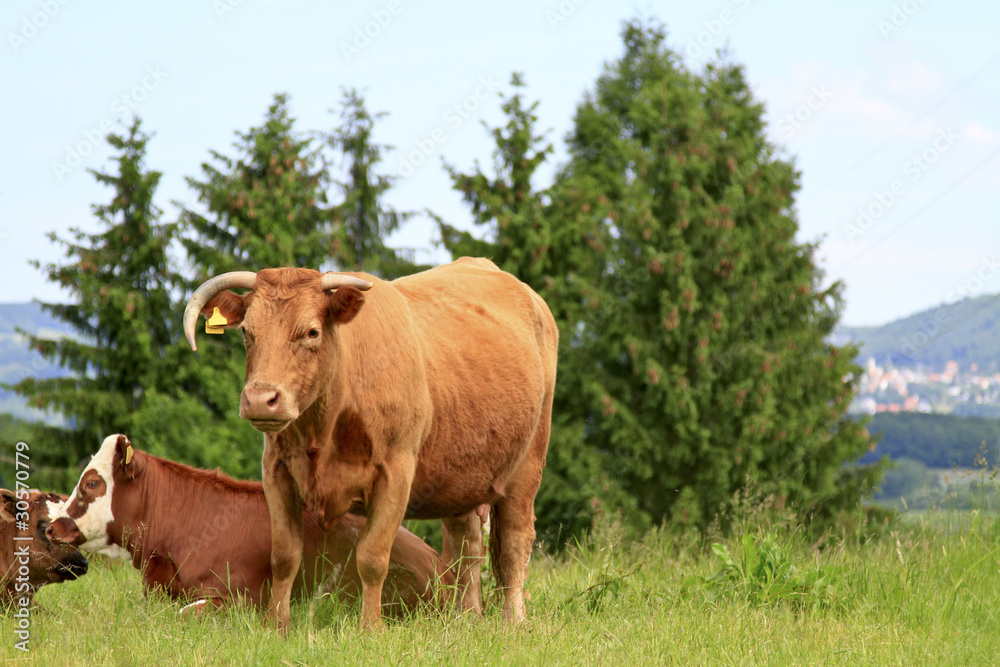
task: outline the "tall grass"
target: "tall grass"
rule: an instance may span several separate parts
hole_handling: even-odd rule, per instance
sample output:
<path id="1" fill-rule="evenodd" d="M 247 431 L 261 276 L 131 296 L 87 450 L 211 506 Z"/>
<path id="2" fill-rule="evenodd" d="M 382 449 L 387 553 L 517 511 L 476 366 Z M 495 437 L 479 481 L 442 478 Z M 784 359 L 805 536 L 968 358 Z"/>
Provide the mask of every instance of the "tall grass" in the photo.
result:
<path id="1" fill-rule="evenodd" d="M 95 560 L 91 572 L 79 581 L 44 588 L 36 597 L 43 608 L 32 616 L 30 654 L 14 650 L 14 618 L 5 617 L 0 632 L 0 660 L 53 665 L 95 665 L 467 664 L 706 664 L 721 665 L 996 664 L 1000 657 L 1000 524 L 995 513 L 979 510 L 928 513 L 890 524 L 875 537 L 859 523 L 817 540 L 799 531 L 793 518 L 751 512 L 741 518 L 738 535 L 702 539 L 668 527 L 630 541 L 613 521 L 601 521 L 590 538 L 559 556 L 535 554 L 529 580 L 529 621 L 516 629 L 502 625 L 492 595 L 484 619 L 454 613 L 417 613 L 374 634 L 357 630 L 358 609 L 327 597 L 293 606 L 293 631 L 284 639 L 266 625 L 260 613 L 242 606 L 194 618 L 178 617 L 179 603 L 143 594 L 139 575 L 130 566 Z"/>

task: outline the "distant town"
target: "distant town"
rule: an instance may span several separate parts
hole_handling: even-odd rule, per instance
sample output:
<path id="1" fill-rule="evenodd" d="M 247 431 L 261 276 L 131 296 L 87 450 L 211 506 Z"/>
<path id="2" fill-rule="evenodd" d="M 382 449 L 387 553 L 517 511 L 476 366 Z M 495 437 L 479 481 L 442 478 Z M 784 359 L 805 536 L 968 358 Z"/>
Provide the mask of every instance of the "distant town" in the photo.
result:
<path id="1" fill-rule="evenodd" d="M 849 411 L 856 414 L 862 413 L 873 414 L 885 412 L 913 412 L 947 414 L 964 416 L 1000 417 L 1000 372 L 979 372 L 979 364 L 973 363 L 964 368 L 954 360 L 946 362 L 943 369 L 880 366 L 873 358 L 868 358 L 858 382 L 857 393 Z"/>

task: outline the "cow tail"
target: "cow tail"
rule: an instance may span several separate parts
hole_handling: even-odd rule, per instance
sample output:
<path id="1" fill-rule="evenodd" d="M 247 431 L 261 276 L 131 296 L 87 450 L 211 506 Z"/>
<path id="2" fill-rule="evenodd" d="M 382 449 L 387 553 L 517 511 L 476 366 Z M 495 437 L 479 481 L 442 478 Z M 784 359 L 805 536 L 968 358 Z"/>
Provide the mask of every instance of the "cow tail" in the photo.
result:
<path id="1" fill-rule="evenodd" d="M 489 516 L 490 520 L 489 525 L 489 544 L 490 566 L 492 572 L 496 583 L 496 588 L 498 592 L 506 588 L 506 583 L 501 565 L 501 552 L 503 536 L 500 517 L 501 511 L 501 502 L 495 502 L 491 507 Z"/>

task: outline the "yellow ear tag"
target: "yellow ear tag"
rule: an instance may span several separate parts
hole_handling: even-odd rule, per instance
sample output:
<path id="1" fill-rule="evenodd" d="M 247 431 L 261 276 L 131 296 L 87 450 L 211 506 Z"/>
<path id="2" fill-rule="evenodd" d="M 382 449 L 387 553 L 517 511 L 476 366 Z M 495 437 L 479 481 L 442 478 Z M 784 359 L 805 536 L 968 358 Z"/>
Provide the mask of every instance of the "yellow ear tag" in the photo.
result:
<path id="1" fill-rule="evenodd" d="M 133 448 L 130 444 L 126 450 L 125 457 L 125 465 L 129 464 L 134 452 Z"/>
<path id="2" fill-rule="evenodd" d="M 206 321 L 206 333 L 211 334 L 220 334 L 224 333 L 224 327 L 228 322 L 226 318 L 221 313 L 218 307 L 214 307 L 212 316 Z"/>

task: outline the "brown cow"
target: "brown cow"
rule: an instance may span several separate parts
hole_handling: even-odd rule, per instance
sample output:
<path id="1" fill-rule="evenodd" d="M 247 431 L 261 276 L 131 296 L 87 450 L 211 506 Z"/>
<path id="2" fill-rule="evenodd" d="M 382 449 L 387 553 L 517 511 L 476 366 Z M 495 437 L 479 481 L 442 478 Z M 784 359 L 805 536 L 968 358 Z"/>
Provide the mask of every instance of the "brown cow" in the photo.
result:
<path id="1" fill-rule="evenodd" d="M 76 548 L 53 544 L 44 533 L 51 517 L 66 499 L 55 493 L 19 490 L 20 498 L 12 491 L 0 488 L 0 609 L 14 606 L 25 608 L 32 604 L 35 593 L 42 585 L 76 579 L 87 572 L 89 562 Z"/>
<path id="2" fill-rule="evenodd" d="M 173 599 L 199 599 L 220 606 L 239 596 L 258 606 L 265 600 L 271 576 L 270 561 L 271 548 L 268 513 L 261 483 L 235 480 L 219 472 L 197 469 L 136 450 L 125 435 L 108 436 L 68 501 L 47 530 L 53 541 L 78 545 L 81 549 L 117 556 L 130 556 L 134 566 L 141 570 L 147 590 L 160 589 Z M 315 516 L 307 513 L 304 520 L 305 568 L 295 585 L 296 592 L 335 589 L 345 599 L 358 599 L 362 585 L 356 571 L 354 552 L 365 523 L 362 517 L 347 516 L 324 532 Z M 422 603 L 437 602 L 454 578 L 436 552 L 415 535 L 401 528 L 393 545 L 387 610 L 395 616 Z"/>
<path id="3" fill-rule="evenodd" d="M 523 583 L 535 534 L 533 505 L 545 462 L 555 381 L 558 331 L 546 303 L 530 288 L 486 259 L 465 259 L 388 283 L 368 274 L 324 274 L 308 269 L 273 269 L 225 274 L 206 281 L 192 296 L 184 313 L 185 335 L 194 350 L 197 315 L 210 316 L 217 307 L 230 326 L 242 328 L 248 353 L 239 414 L 265 435 L 263 477 L 274 539 L 272 558 L 275 580 L 269 613 L 287 629 L 290 586 L 301 563 L 303 502 L 327 525 L 350 511 L 366 513 L 369 521 L 358 546 L 358 565 L 363 583 L 362 626 L 379 626 L 381 593 L 393 537 L 403 517 L 443 519 L 447 552 L 457 559 L 462 607 L 481 611 L 479 580 L 482 536 L 477 507 L 490 504 L 492 569 L 504 594 L 504 618 L 515 622 L 524 618 Z M 253 290 L 241 296 L 225 290 L 232 288 Z"/>

